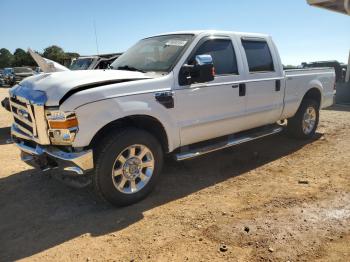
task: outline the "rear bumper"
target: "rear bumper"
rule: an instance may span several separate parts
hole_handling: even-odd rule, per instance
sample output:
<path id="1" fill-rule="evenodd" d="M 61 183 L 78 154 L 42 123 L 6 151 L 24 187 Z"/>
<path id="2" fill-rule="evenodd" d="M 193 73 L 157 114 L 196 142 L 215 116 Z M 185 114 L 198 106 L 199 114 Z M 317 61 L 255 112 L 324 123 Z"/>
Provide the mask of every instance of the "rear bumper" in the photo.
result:
<path id="1" fill-rule="evenodd" d="M 58 169 L 62 171 L 72 172 L 74 174 L 79 175 L 83 175 L 89 172 L 94 168 L 93 159 L 93 154 L 92 150 L 88 150 L 77 152 L 66 152 L 54 147 L 50 146 L 42 146 L 34 143 L 28 139 L 27 135 L 23 133 L 15 127 L 13 125 L 11 128 L 11 135 L 14 142 L 21 152 L 21 159 L 28 164 L 36 168 L 40 168 L 41 170 L 46 171 L 52 169 Z"/>

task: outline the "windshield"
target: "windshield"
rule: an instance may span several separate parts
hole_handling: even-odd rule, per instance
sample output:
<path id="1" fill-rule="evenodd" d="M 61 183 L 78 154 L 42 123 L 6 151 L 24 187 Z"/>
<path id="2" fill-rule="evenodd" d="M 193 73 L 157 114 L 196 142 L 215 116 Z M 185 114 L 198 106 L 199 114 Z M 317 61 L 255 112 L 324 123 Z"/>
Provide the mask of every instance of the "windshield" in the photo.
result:
<path id="1" fill-rule="evenodd" d="M 33 73 L 33 70 L 29 68 L 23 67 L 15 67 L 14 70 L 15 73 Z"/>
<path id="2" fill-rule="evenodd" d="M 170 35 L 160 36 L 144 39 L 140 41 L 135 45 L 129 49 L 111 64 L 111 68 L 115 69 L 150 72 L 156 71 L 161 72 L 169 72 L 176 62 L 182 52 L 188 45 L 192 39 L 194 35 L 185 34 L 183 35 Z"/>
<path id="3" fill-rule="evenodd" d="M 91 64 L 93 60 L 93 58 L 79 58 L 75 60 L 74 60 L 70 66 L 70 69 L 73 70 L 84 70 L 88 69 Z"/>

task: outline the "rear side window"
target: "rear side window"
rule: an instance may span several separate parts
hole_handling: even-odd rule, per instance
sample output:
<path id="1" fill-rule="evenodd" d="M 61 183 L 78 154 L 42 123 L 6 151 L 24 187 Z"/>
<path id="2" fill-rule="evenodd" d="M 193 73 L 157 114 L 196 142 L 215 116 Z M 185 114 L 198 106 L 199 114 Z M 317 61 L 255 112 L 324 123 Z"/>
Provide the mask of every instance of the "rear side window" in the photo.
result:
<path id="1" fill-rule="evenodd" d="M 237 62 L 236 57 L 231 40 L 219 39 L 214 39 L 212 40 L 208 40 L 202 44 L 196 51 L 195 55 L 210 54 L 213 59 L 214 68 L 217 75 L 232 74 L 238 74 Z"/>
<path id="2" fill-rule="evenodd" d="M 242 40 L 242 44 L 245 50 L 246 55 L 250 72 L 265 72 L 274 71 L 273 59 L 272 58 L 270 50 L 268 44 L 264 41 Z"/>

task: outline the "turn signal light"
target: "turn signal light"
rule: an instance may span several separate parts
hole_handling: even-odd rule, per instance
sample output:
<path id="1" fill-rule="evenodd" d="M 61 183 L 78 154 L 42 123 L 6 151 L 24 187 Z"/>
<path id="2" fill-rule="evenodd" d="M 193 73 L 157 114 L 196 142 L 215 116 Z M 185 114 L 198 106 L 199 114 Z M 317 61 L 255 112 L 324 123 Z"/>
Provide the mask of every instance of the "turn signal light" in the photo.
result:
<path id="1" fill-rule="evenodd" d="M 48 121 L 50 129 L 67 129 L 71 128 L 76 127 L 78 126 L 78 122 L 77 118 L 71 118 L 63 121 L 58 121 L 50 120 Z"/>

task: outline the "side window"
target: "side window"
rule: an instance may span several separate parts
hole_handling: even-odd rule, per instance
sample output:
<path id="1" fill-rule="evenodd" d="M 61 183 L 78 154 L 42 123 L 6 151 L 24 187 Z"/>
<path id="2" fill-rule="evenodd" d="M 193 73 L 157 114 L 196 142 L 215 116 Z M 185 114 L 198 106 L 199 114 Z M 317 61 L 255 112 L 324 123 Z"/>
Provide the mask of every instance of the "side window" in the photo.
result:
<path id="1" fill-rule="evenodd" d="M 269 47 L 267 43 L 268 42 L 262 41 L 246 40 L 242 40 L 242 44 L 245 50 L 246 55 L 250 72 L 265 72 L 274 71 L 274 68 L 273 61 Z"/>
<path id="2" fill-rule="evenodd" d="M 194 56 L 204 54 L 209 54 L 212 56 L 216 75 L 233 74 L 238 74 L 238 70 L 236 57 L 231 40 L 219 39 L 214 39 L 212 40 L 208 40 L 203 43 L 196 51 Z"/>

